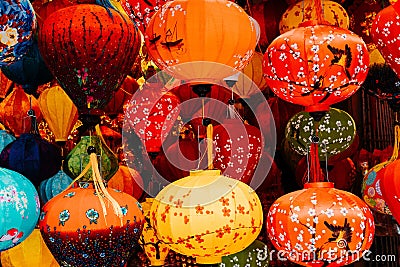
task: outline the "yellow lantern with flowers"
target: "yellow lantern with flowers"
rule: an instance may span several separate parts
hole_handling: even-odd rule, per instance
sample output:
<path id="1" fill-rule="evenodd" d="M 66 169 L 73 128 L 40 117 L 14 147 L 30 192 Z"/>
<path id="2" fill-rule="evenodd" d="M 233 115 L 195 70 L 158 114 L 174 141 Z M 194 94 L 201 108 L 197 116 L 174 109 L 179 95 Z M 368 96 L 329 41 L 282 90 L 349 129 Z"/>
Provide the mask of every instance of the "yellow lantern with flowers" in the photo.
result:
<path id="1" fill-rule="evenodd" d="M 222 256 L 236 253 L 244 249 L 254 241 L 260 232 L 263 221 L 262 207 L 259 199 L 254 190 L 242 182 L 222 175 L 219 170 L 202 170 L 198 171 L 191 171 L 190 176 L 178 180 L 170 184 L 160 191 L 153 202 L 151 210 L 151 222 L 158 238 L 176 252 L 196 258 L 196 262 L 200 264 L 213 264 L 222 262 Z"/>

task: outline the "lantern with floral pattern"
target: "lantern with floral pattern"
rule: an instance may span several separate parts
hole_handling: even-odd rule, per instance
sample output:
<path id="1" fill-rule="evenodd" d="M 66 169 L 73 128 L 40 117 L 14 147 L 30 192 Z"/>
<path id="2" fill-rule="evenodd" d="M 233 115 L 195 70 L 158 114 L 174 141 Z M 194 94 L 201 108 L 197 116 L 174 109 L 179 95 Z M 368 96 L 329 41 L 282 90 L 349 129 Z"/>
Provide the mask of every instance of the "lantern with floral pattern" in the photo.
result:
<path id="1" fill-rule="evenodd" d="M 39 186 L 39 197 L 43 204 L 47 203 L 48 201 L 63 191 L 68 188 L 69 185 L 73 182 L 72 178 L 67 175 L 64 171 L 61 170 L 58 172 L 53 176 L 41 182 Z"/>
<path id="2" fill-rule="evenodd" d="M 163 188 L 154 200 L 151 210 L 151 222 L 158 238 L 176 252 L 196 258 L 196 262 L 200 264 L 210 264 L 221 263 L 221 256 L 237 253 L 251 244 L 257 237 L 261 229 L 263 220 L 261 203 L 255 192 L 247 185 L 237 180 L 220 175 L 220 170 L 207 170 L 205 171 L 192 171 L 190 176 L 178 180 Z"/>
<path id="3" fill-rule="evenodd" d="M 369 56 L 367 48 L 364 42 L 360 37 L 348 30 L 341 28 L 317 23 L 309 20 L 298 27 L 279 36 L 269 46 L 264 56 L 263 70 L 269 86 L 277 96 L 289 102 L 305 106 L 307 111 L 327 111 L 330 105 L 346 99 L 357 91 L 367 76 L 369 63 Z"/>

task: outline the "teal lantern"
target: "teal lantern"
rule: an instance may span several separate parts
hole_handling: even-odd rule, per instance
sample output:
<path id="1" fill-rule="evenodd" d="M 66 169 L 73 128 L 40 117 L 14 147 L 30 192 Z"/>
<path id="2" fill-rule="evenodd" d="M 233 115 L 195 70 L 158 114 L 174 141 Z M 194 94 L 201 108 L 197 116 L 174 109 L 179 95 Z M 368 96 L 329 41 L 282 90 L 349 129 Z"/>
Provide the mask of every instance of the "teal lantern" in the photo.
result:
<path id="1" fill-rule="evenodd" d="M 0 130 L 0 152 L 10 143 L 16 140 L 16 138 L 5 130 Z"/>
<path id="2" fill-rule="evenodd" d="M 63 191 L 73 182 L 72 178 L 67 175 L 64 171 L 61 170 L 53 176 L 41 182 L 39 188 L 39 197 L 43 204 L 47 203 L 49 200 Z"/>
<path id="3" fill-rule="evenodd" d="M 260 241 L 256 240 L 245 249 L 237 253 L 230 255 L 222 257 L 222 263 L 219 264 L 219 267 L 247 267 L 251 266 L 260 267 L 264 267 L 269 266 L 269 258 L 270 256 L 268 250 L 267 245 Z"/>
<path id="4" fill-rule="evenodd" d="M 39 198 L 36 189 L 30 181 L 22 175 L 16 172 L 4 168 L 0 168 L 0 247 L 0 251 L 6 250 L 18 244 L 27 238 L 31 234 L 35 227 L 39 218 L 40 208 Z"/>

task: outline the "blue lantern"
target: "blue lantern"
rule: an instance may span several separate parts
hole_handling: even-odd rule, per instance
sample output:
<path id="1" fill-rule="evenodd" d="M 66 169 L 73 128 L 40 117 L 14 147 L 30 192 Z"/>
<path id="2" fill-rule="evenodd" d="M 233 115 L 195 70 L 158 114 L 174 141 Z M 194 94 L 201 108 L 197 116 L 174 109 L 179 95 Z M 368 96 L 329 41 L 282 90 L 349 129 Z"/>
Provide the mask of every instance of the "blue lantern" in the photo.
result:
<path id="1" fill-rule="evenodd" d="M 39 189 L 39 193 L 40 199 L 42 202 L 44 204 L 67 188 L 72 182 L 73 180 L 63 171 L 61 169 L 58 173 L 48 179 L 45 180 L 40 183 Z"/>
<path id="2" fill-rule="evenodd" d="M 32 6 L 28 0 L 9 0 L 5 1 L 0 1 L 0 66 L 3 66 L 19 60 L 30 48 L 33 42 L 33 35 L 36 28 L 36 17 Z"/>
<path id="3" fill-rule="evenodd" d="M 16 138 L 5 130 L 0 130 L 0 152 L 10 143 L 16 140 Z"/>
<path id="4" fill-rule="evenodd" d="M 22 175 L 16 172 L 4 168 L 0 168 L 0 239 L 0 251 L 6 250 L 18 244 L 28 237 L 31 234 L 35 227 L 39 218 L 40 208 L 39 198 L 36 189 L 30 181 Z"/>
<path id="5" fill-rule="evenodd" d="M 48 142 L 40 137 L 40 135 L 28 133 L 20 134 L 20 137 L 13 142 L 7 145 L 0 154 L 0 167 L 4 167 L 18 172 L 28 178 L 35 186 L 39 186 L 40 182 L 53 176 L 60 170 L 62 162 L 61 148 Z"/>

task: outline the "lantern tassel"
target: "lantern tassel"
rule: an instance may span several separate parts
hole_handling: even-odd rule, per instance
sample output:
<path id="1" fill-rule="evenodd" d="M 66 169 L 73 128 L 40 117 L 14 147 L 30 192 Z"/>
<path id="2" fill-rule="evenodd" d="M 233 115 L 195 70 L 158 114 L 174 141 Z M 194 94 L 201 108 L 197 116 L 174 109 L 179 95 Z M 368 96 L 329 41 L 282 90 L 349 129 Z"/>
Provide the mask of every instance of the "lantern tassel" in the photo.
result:
<path id="1" fill-rule="evenodd" d="M 207 147 L 208 165 L 208 169 L 210 170 L 214 169 L 213 162 L 213 141 L 212 143 L 213 137 L 213 125 L 210 123 L 207 127 Z"/>

